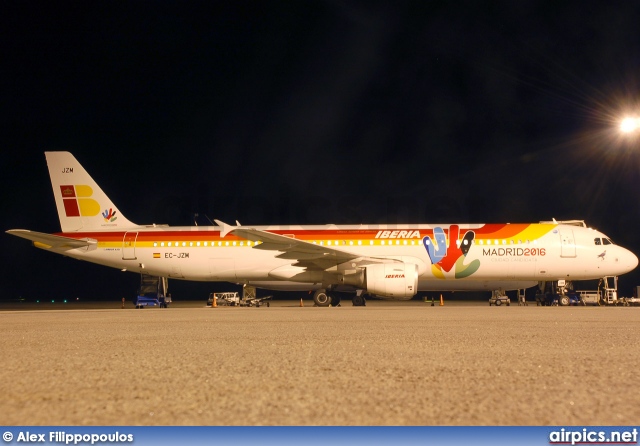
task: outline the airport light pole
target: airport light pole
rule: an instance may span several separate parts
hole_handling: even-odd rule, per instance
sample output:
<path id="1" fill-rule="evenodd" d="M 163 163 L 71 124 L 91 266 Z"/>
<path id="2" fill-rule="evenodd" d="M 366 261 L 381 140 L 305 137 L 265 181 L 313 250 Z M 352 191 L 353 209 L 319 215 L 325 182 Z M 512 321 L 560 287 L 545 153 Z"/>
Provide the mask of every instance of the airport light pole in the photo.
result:
<path id="1" fill-rule="evenodd" d="M 630 134 L 637 135 L 640 131 L 640 118 L 636 117 L 625 117 L 620 123 L 619 130 L 624 134 Z"/>

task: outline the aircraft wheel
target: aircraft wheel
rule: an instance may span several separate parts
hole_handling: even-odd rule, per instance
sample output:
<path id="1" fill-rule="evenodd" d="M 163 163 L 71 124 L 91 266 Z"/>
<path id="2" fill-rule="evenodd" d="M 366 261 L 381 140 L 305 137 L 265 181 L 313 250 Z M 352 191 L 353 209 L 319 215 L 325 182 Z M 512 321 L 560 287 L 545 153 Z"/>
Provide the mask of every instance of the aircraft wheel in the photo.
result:
<path id="1" fill-rule="evenodd" d="M 324 307 L 328 307 L 331 303 L 331 297 L 327 294 L 325 290 L 319 290 L 317 291 L 316 291 L 313 298 L 314 302 L 317 306 Z"/>
<path id="2" fill-rule="evenodd" d="M 562 306 L 567 306 L 570 304 L 570 300 L 568 296 L 564 296 L 564 295 L 559 298 L 559 305 Z"/>
<path id="3" fill-rule="evenodd" d="M 353 306 L 365 306 L 365 301 L 363 296 L 361 294 L 360 296 L 356 295 L 352 298 L 352 302 Z"/>
<path id="4" fill-rule="evenodd" d="M 495 303 L 496 306 L 500 306 L 502 305 L 502 301 L 499 299 L 497 299 Z"/>

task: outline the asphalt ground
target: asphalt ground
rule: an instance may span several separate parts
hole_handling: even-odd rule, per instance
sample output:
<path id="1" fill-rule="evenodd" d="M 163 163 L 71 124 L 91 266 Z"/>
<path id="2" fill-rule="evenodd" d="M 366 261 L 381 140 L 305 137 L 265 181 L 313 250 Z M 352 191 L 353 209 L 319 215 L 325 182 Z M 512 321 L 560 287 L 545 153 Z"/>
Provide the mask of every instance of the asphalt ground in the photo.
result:
<path id="1" fill-rule="evenodd" d="M 268 308 L 208 308 L 201 302 L 175 302 L 170 309 L 121 307 L 120 302 L 92 303 L 0 304 L 0 343 L 3 359 L 0 374 L 0 412 L 6 425 L 639 425 L 638 372 L 640 364 L 640 307 L 556 307 L 516 306 L 489 307 L 487 303 L 445 302 L 444 306 L 416 301 L 395 303 L 372 301 L 365 307 L 313 308 L 307 300 L 303 309 L 297 301 L 276 301 Z"/>

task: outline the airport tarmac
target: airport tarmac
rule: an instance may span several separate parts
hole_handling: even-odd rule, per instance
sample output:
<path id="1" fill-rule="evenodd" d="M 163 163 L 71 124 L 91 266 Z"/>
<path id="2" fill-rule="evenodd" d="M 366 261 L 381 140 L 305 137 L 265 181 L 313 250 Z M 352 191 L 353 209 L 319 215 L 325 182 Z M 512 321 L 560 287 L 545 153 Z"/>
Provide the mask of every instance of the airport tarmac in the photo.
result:
<path id="1" fill-rule="evenodd" d="M 118 302 L 94 303 L 0 304 L 0 344 L 3 355 L 0 384 L 0 412 L 6 425 L 639 425 L 638 374 L 640 367 L 640 307 L 556 307 L 516 306 L 489 307 L 487 302 L 445 302 L 444 307 L 428 303 L 369 301 L 367 307 L 353 307 L 349 302 L 338 308 L 299 307 L 299 301 L 276 301 L 268 308 L 208 308 L 201 302 L 175 302 L 172 308 L 135 310 L 129 301 L 123 310 Z"/>

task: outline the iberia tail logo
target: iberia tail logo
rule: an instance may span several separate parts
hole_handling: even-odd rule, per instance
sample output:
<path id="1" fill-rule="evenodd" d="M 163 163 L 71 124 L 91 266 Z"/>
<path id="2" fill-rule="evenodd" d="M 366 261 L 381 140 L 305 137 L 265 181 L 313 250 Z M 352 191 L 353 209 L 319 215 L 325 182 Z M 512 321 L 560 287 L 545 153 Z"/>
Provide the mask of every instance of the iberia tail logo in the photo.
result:
<path id="1" fill-rule="evenodd" d="M 62 185 L 60 186 L 66 217 L 90 217 L 98 215 L 101 210 L 100 204 L 92 198 L 93 192 L 92 188 L 87 185 Z"/>

